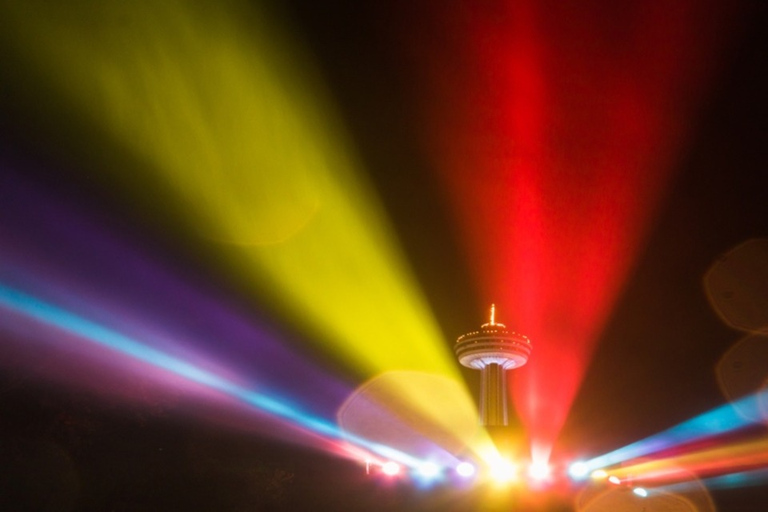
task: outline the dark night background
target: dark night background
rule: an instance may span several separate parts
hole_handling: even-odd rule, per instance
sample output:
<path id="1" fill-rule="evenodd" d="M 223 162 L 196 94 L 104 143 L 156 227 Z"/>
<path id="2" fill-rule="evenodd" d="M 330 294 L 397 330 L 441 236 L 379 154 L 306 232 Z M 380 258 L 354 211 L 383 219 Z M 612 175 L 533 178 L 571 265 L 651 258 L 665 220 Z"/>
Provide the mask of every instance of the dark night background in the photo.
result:
<path id="1" fill-rule="evenodd" d="M 723 254 L 748 239 L 768 236 L 768 8 L 756 2 L 743 4 L 701 106 L 691 122 L 685 149 L 628 281 L 612 311 L 562 433 L 563 440 L 587 454 L 599 454 L 656 433 L 725 402 L 714 372 L 719 358 L 744 335 L 724 324 L 709 304 L 702 280 L 708 269 Z M 473 510 L 476 497 L 472 492 L 447 489 L 421 491 L 404 482 L 387 483 L 367 477 L 359 464 L 235 429 L 227 429 L 180 410 L 180 399 L 145 388 L 139 405 L 129 408 L 95 394 L 53 386 L 35 377 L 56 366 L 56 357 L 42 355 L 35 363 L 36 371 L 6 363 L 0 373 L 0 509 L 13 510 Z M 365 2 L 293 2 L 281 7 L 317 62 L 368 170 L 449 344 L 454 337 L 476 326 L 486 307 L 477 296 L 459 249 L 459 233 L 448 223 L 448 207 L 417 141 L 418 112 L 414 107 L 414 77 L 402 70 L 397 26 L 398 7 L 373 6 Z M 202 282 L 217 283 L 237 295 L 239 285 L 232 275 L 207 269 L 214 255 L 195 250 L 193 237 L 176 228 L 181 222 L 154 204 L 151 193 L 138 205 L 93 176 L 102 156 L 95 150 L 88 161 L 78 161 L 75 138 L 88 137 L 96 148 L 106 136 L 84 123 L 76 136 L 61 129 L 61 122 L 77 122 L 74 114 L 44 95 L 46 88 L 17 77 L 14 53 L 4 49 L 0 91 L 0 134 L 5 161 L 27 162 L 29 181 L 98 212 L 104 223 L 153 247 L 161 257 Z M 763 485 L 711 491 L 719 511 L 726 512 L 765 510 L 768 493 Z M 358 377 L 337 366 L 340 375 L 352 382 Z M 471 390 L 477 387 L 476 376 L 466 373 Z M 550 510 L 568 510 L 568 505 L 552 502 Z M 41 93 L 32 100 L 24 93 L 31 87 Z M 305 350 L 319 360 L 327 356 Z"/>

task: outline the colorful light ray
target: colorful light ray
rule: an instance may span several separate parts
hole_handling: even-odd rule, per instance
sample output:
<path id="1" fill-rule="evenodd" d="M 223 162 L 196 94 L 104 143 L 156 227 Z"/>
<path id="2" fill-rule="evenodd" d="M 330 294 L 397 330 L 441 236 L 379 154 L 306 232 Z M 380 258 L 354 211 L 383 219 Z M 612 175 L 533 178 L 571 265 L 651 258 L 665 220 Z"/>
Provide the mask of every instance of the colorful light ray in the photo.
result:
<path id="1" fill-rule="evenodd" d="M 703 479 L 702 482 L 708 489 L 727 489 L 744 487 L 759 486 L 765 485 L 768 480 L 768 469 L 763 468 L 749 471 L 736 472 L 718 476 Z M 675 484 L 665 485 L 662 488 L 667 492 L 671 492 L 682 493 L 689 492 L 691 488 L 696 486 L 698 482 L 680 482 Z"/>
<path id="2" fill-rule="evenodd" d="M 263 391 L 301 397 L 313 406 L 316 412 L 331 416 L 350 391 L 350 385 L 330 376 L 291 347 L 297 340 L 255 311 L 238 304 L 234 299 L 176 268 L 171 264 L 149 256 L 136 240 L 89 218 L 95 212 L 76 207 L 20 178 L 27 166 L 18 164 L 3 166 L 4 186 L 0 191 L 0 281 L 105 326 L 137 339 L 150 340 L 153 347 L 246 385 L 245 378 L 255 378 Z M 54 337 L 47 345 L 57 350 L 63 348 Z M 300 373 L 301 379 L 291 377 Z"/>
<path id="3" fill-rule="evenodd" d="M 425 373 L 396 371 L 377 376 L 356 389 L 344 402 L 337 413 L 338 423 L 344 430 L 414 455 L 432 459 L 446 466 L 459 464 L 455 454 L 464 453 L 469 448 L 477 457 L 487 462 L 499 457 L 498 451 L 491 440 L 479 426 L 476 409 L 470 404 L 456 403 L 455 398 L 464 392 L 463 384 L 451 379 Z M 426 404 L 430 407 L 417 407 L 413 404 Z"/>
<path id="4" fill-rule="evenodd" d="M 726 404 L 686 421 L 667 430 L 595 458 L 584 463 L 590 469 L 604 468 L 673 448 L 705 439 L 730 433 L 755 424 L 755 420 L 750 418 L 757 417 L 768 395 L 768 390 L 739 399 L 735 404 Z M 751 415 L 743 415 L 739 411 L 749 411 Z"/>
<path id="5" fill-rule="evenodd" d="M 309 62 L 289 36 L 267 21 L 268 10 L 233 1 L 195 4 L 177 1 L 159 8 L 155 3 L 89 2 L 60 9 L 53 5 L 15 6 L 4 13 L 18 26 L 15 43 L 24 43 L 36 70 L 60 86 L 59 92 L 136 155 L 147 160 L 155 175 L 145 169 L 133 169 L 133 180 L 148 187 L 161 180 L 170 185 L 176 195 L 167 199 L 188 209 L 191 224 L 209 238 L 226 242 L 219 248 L 227 264 L 235 263 L 243 278 L 270 282 L 268 294 L 277 296 L 296 322 L 304 319 L 330 350 L 368 375 L 395 368 L 423 370 L 445 375 L 456 375 L 455 365 L 402 254 L 371 185 L 367 182 Z"/>
<path id="6" fill-rule="evenodd" d="M 631 478 L 633 482 L 639 482 L 658 485 L 689 479 L 691 474 L 695 474 L 700 477 L 717 476 L 732 473 L 741 473 L 748 469 L 765 469 L 768 465 L 768 439 L 762 438 L 755 440 L 745 441 L 737 443 L 727 443 L 723 445 L 670 457 L 665 457 L 623 466 L 612 471 L 617 476 L 621 478 Z"/>
<path id="7" fill-rule="evenodd" d="M 184 360 L 147 345 L 137 340 L 19 291 L 0 284 L 0 307 L 18 313 L 86 340 L 108 348 L 130 358 L 163 370 L 209 389 L 237 399 L 258 410 L 300 426 L 310 432 L 339 442 L 338 452 L 345 452 L 344 443 L 351 443 L 377 454 L 415 467 L 421 462 L 409 455 L 385 446 L 352 436 L 339 430 L 334 423 L 326 419 L 310 415 L 287 402 L 243 386 Z M 360 451 L 349 449 L 359 458 Z"/>
<path id="8" fill-rule="evenodd" d="M 40 357 L 47 354 L 56 358 L 55 375 L 35 375 L 65 385 L 86 387 L 111 399 L 133 399 L 137 382 L 150 383 L 160 396 L 180 394 L 195 402 L 193 415 L 209 418 L 206 413 L 215 410 L 217 420 L 236 421 L 249 430 L 358 460 L 370 455 L 370 448 L 362 449 L 340 440 L 365 440 L 366 445 L 404 463 L 415 463 L 415 458 L 380 442 L 338 430 L 322 417 L 332 417 L 339 403 L 348 395 L 350 388 L 290 350 L 286 334 L 280 335 L 264 321 L 256 325 L 257 313 L 249 310 L 247 321 L 238 315 L 237 308 L 214 292 L 196 288 L 194 280 L 184 280 L 135 248 L 115 231 L 108 232 L 92 221 L 21 179 L 6 165 L 4 186 L 0 192 L 0 277 L 26 286 L 49 298 L 44 301 L 36 297 L 33 304 L 67 304 L 52 309 L 58 316 L 56 327 L 70 317 L 79 329 L 67 336 L 57 329 L 34 327 L 26 314 L 0 309 L 0 331 L 5 335 L 0 350 L 2 365 L 27 361 L 12 370 L 34 373 Z M 222 394 L 281 418 L 284 424 L 301 415 L 304 421 L 275 426 L 275 420 L 254 421 L 233 401 L 222 400 Z M 84 343 L 82 335 L 98 338 L 100 343 Z M 260 393 L 244 396 L 245 390 L 256 386 Z M 301 402 L 310 403 L 312 410 L 295 405 Z M 51 310 L 42 309 L 43 316 L 50 316 Z M 31 293 L 14 296 L 32 298 Z M 115 357 L 120 352 L 132 357 Z M 334 436 L 324 435 L 332 428 Z"/>
<path id="9" fill-rule="evenodd" d="M 373 188 L 360 171 L 361 167 L 313 66 L 273 12 L 261 5 L 234 0 L 202 3 L 86 2 L 64 8 L 51 3 L 4 5 L 2 14 L 14 27 L 3 35 L 27 67 L 17 70 L 42 80 L 44 91 L 84 116 L 97 129 L 146 166 L 114 161 L 104 166 L 109 181 L 140 197 L 148 190 L 159 196 L 152 214 L 176 217 L 181 209 L 189 227 L 216 244 L 205 249 L 217 253 L 219 261 L 276 313 L 306 333 L 308 338 L 366 378 L 393 369 L 422 371 L 460 380 L 456 364 L 406 262 Z M 465 392 L 455 400 L 472 405 L 471 396 Z M 429 410 L 428 401 L 413 405 Z M 99 153 L 110 160 L 109 147 Z"/>
<path id="10" fill-rule="evenodd" d="M 688 2 L 652 7 L 643 2 L 623 3 L 620 11 L 609 1 L 585 4 L 543 3 L 530 0 L 445 6 L 433 1 L 426 17 L 414 15 L 407 46 L 424 82 L 425 114 L 432 122 L 424 133 L 451 201 L 484 301 L 500 303 L 507 325 L 525 332 L 536 346 L 527 366 L 513 375 L 515 403 L 533 443 L 533 455 L 546 461 L 566 417 L 604 323 L 634 261 L 669 180 L 675 157 L 685 138 L 686 123 L 703 91 L 729 16 L 724 2 Z"/>

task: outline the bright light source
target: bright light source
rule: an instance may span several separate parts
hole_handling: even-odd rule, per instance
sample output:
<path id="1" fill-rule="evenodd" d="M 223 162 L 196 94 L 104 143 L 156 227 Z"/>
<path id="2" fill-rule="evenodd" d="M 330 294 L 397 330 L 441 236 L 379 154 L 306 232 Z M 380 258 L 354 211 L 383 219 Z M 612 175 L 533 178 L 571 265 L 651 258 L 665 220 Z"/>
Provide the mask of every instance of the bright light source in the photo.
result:
<path id="1" fill-rule="evenodd" d="M 508 483 L 517 479 L 518 467 L 510 461 L 504 460 L 500 460 L 492 465 L 490 469 L 490 476 L 495 482 L 501 484 Z"/>
<path id="2" fill-rule="evenodd" d="M 531 478 L 538 481 L 542 481 L 547 479 L 551 473 L 551 467 L 545 462 L 533 462 L 528 469 L 528 473 Z"/>
<path id="3" fill-rule="evenodd" d="M 643 498 L 648 496 L 648 491 L 645 489 L 640 487 L 636 487 L 638 488 L 633 489 L 633 493 Z"/>
<path id="4" fill-rule="evenodd" d="M 476 471 L 476 469 L 474 465 L 468 462 L 462 462 L 456 466 L 456 473 L 460 476 L 466 478 L 470 477 L 474 475 Z"/>
<path id="5" fill-rule="evenodd" d="M 601 480 L 607 478 L 608 475 L 606 471 L 602 469 L 594 470 L 591 474 L 591 478 L 597 480 Z"/>
<path id="6" fill-rule="evenodd" d="M 401 469 L 400 465 L 392 461 L 390 461 L 383 464 L 381 469 L 383 473 L 389 476 L 394 476 L 400 473 Z"/>
<path id="7" fill-rule="evenodd" d="M 609 477 L 608 476 L 608 481 L 613 484 L 618 485 L 622 482 L 621 481 L 620 478 L 614 475 L 613 475 Z"/>
<path id="8" fill-rule="evenodd" d="M 433 478 L 437 476 L 440 472 L 439 466 L 431 462 L 425 462 L 418 467 L 417 470 L 418 475 L 425 478 Z"/>
<path id="9" fill-rule="evenodd" d="M 586 477 L 589 473 L 589 469 L 588 465 L 584 462 L 574 462 L 569 468 L 569 473 L 572 478 L 577 479 L 582 479 Z"/>

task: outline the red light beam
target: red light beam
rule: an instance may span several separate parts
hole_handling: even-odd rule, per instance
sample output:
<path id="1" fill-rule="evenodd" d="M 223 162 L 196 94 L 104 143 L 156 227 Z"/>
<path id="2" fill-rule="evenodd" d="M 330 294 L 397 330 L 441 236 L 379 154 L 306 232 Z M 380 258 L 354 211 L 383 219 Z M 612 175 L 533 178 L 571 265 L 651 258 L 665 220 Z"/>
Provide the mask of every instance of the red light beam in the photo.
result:
<path id="1" fill-rule="evenodd" d="M 535 347 L 528 366 L 515 375 L 514 400 L 539 459 L 548 457 L 577 391 L 597 339 L 637 255 L 670 178 L 698 100 L 702 97 L 729 19 L 723 2 L 678 2 L 674 5 L 597 1 L 572 3 L 524 1 L 462 4 L 462 8 L 433 6 L 430 20 L 418 19 L 418 31 L 409 42 L 415 62 L 425 78 L 424 111 L 430 122 L 425 136 L 452 204 L 484 302 L 498 302 L 505 324 L 528 333 Z"/>

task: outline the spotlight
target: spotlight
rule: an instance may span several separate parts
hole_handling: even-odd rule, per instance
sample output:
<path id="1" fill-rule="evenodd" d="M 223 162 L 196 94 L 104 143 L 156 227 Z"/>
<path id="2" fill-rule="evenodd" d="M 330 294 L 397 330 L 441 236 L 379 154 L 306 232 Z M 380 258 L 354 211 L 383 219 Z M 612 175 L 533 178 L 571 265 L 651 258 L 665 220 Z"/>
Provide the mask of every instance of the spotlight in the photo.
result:
<path id="1" fill-rule="evenodd" d="M 640 487 L 636 487 L 638 488 L 633 489 L 633 493 L 638 496 L 644 498 L 648 496 L 648 491 L 645 489 Z"/>
<path id="2" fill-rule="evenodd" d="M 622 484 L 620 478 L 614 475 L 613 475 L 609 477 L 608 476 L 608 481 L 613 484 L 616 485 Z"/>
<path id="3" fill-rule="evenodd" d="M 506 460 L 500 460 L 492 465 L 490 469 L 490 476 L 497 484 L 505 484 L 513 481 L 517 479 L 517 466 L 511 462 Z"/>
<path id="4" fill-rule="evenodd" d="M 546 480 L 550 476 L 551 472 L 551 467 L 545 462 L 533 462 L 528 469 L 528 474 L 533 480 L 540 481 Z"/>
<path id="5" fill-rule="evenodd" d="M 594 470 L 591 474 L 591 478 L 595 480 L 601 480 L 607 478 L 608 475 L 606 471 L 602 469 Z"/>
<path id="6" fill-rule="evenodd" d="M 400 465 L 392 461 L 390 461 L 383 464 L 381 468 L 382 471 L 385 475 L 392 476 L 398 475 L 400 473 L 401 469 Z"/>
<path id="7" fill-rule="evenodd" d="M 440 468 L 435 464 L 431 462 L 426 462 L 417 467 L 417 474 L 424 478 L 430 479 L 436 477 L 440 472 Z"/>
<path id="8" fill-rule="evenodd" d="M 588 465 L 584 462 L 575 462 L 570 466 L 568 471 L 571 477 L 578 480 L 583 479 L 587 477 L 589 473 L 589 469 Z"/>
<path id="9" fill-rule="evenodd" d="M 456 469 L 456 473 L 461 477 L 468 478 L 474 475 L 476 471 L 476 469 L 474 465 L 468 462 L 462 462 L 457 465 Z"/>

